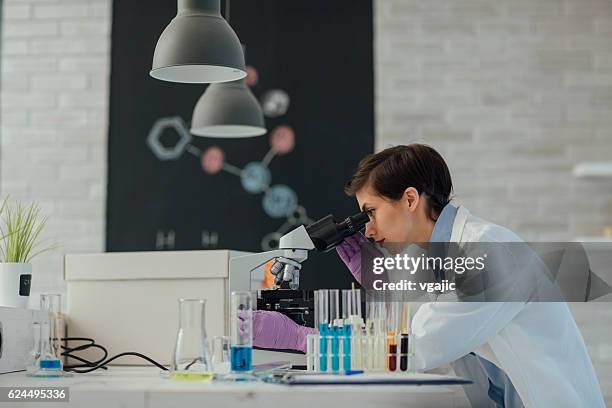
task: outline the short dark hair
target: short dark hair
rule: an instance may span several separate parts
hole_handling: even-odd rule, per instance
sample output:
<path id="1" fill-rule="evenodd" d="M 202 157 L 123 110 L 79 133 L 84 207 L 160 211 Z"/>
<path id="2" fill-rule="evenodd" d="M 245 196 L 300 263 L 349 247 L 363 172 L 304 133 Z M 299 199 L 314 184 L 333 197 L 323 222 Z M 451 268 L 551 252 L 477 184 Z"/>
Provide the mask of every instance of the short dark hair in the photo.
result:
<path id="1" fill-rule="evenodd" d="M 450 172 L 447 165 L 441 155 L 433 148 L 424 144 L 411 144 L 391 147 L 377 153 L 368 155 L 361 160 L 355 173 L 345 187 L 345 194 L 353 196 L 368 183 L 377 194 L 392 200 L 399 200 L 407 188 L 414 187 L 421 194 L 425 194 L 428 199 L 429 208 L 428 215 L 434 222 L 450 200 L 453 189 Z"/>

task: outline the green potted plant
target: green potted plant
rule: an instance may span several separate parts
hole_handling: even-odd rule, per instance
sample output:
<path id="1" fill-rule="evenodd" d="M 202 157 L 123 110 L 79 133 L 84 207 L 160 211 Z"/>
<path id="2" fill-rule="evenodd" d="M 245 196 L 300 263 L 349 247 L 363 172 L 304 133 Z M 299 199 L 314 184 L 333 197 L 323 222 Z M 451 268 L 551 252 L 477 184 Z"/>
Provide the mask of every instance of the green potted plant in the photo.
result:
<path id="1" fill-rule="evenodd" d="M 36 202 L 26 206 L 19 203 L 10 204 L 6 198 L 0 208 L 0 306 L 26 308 L 32 279 L 32 267 L 30 260 L 35 256 L 43 252 L 53 249 L 55 245 L 44 245 L 40 240 L 40 235 L 47 222 L 47 218 L 40 215 L 40 206 Z"/>

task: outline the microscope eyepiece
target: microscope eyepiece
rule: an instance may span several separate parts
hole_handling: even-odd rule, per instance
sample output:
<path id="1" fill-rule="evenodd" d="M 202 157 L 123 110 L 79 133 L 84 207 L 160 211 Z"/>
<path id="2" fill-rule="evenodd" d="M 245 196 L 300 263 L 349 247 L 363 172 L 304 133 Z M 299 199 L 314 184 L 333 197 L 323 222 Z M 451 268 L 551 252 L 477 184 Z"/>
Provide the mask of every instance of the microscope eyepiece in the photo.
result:
<path id="1" fill-rule="evenodd" d="M 351 235 L 361 230 L 369 221 L 369 215 L 365 212 L 361 212 L 346 218 L 345 220 L 338 224 L 338 229 L 341 230 L 346 229 L 346 234 L 343 238 L 347 236 Z"/>
<path id="2" fill-rule="evenodd" d="M 365 225 L 369 222 L 369 215 L 363 211 L 352 216 L 348 217 L 339 223 L 335 222 L 332 215 L 328 215 L 305 228 L 317 250 L 326 252 L 334 248 L 347 237 L 363 229 Z"/>

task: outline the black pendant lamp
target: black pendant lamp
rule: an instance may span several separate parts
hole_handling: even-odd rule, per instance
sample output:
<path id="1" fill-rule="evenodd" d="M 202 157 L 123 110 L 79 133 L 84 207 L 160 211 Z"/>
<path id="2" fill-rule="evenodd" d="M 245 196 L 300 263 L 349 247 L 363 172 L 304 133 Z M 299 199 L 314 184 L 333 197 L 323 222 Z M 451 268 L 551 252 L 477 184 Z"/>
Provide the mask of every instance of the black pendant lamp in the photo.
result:
<path id="1" fill-rule="evenodd" d="M 190 83 L 213 83 L 239 80 L 246 76 L 244 57 L 239 39 L 227 21 L 220 14 L 220 0 L 178 0 L 177 14 L 161 34 L 155 49 L 150 75 L 155 78 L 171 82 Z"/>
<path id="2" fill-rule="evenodd" d="M 267 132 L 264 121 L 264 116 L 259 102 L 246 84 L 245 78 L 236 81 L 213 84 L 209 86 L 197 102 L 193 112 L 190 132 L 197 136 L 224 138 L 242 138 L 262 135 Z"/>

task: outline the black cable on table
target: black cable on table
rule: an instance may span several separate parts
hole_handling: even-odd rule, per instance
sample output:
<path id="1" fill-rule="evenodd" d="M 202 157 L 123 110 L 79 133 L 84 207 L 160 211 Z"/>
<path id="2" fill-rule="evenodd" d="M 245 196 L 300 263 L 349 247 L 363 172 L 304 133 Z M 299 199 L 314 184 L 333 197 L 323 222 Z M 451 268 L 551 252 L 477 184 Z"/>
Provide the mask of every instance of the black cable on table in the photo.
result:
<path id="1" fill-rule="evenodd" d="M 67 337 L 61 339 L 67 344 L 68 341 L 81 341 L 88 342 L 88 344 L 83 344 L 75 347 L 61 346 L 64 351 L 61 354 L 62 356 L 74 359 L 84 364 L 79 364 L 65 365 L 63 370 L 78 373 L 88 373 L 100 369 L 108 369 L 107 365 L 112 361 L 123 356 L 135 356 L 143 359 L 153 364 L 166 372 L 169 369 L 147 356 L 137 352 L 124 352 L 107 359 L 108 355 L 108 351 L 103 346 L 96 344 L 94 340 L 90 338 L 78 337 Z M 72 353 L 86 350 L 91 348 L 96 348 L 103 351 L 103 357 L 96 361 L 89 361 Z"/>

